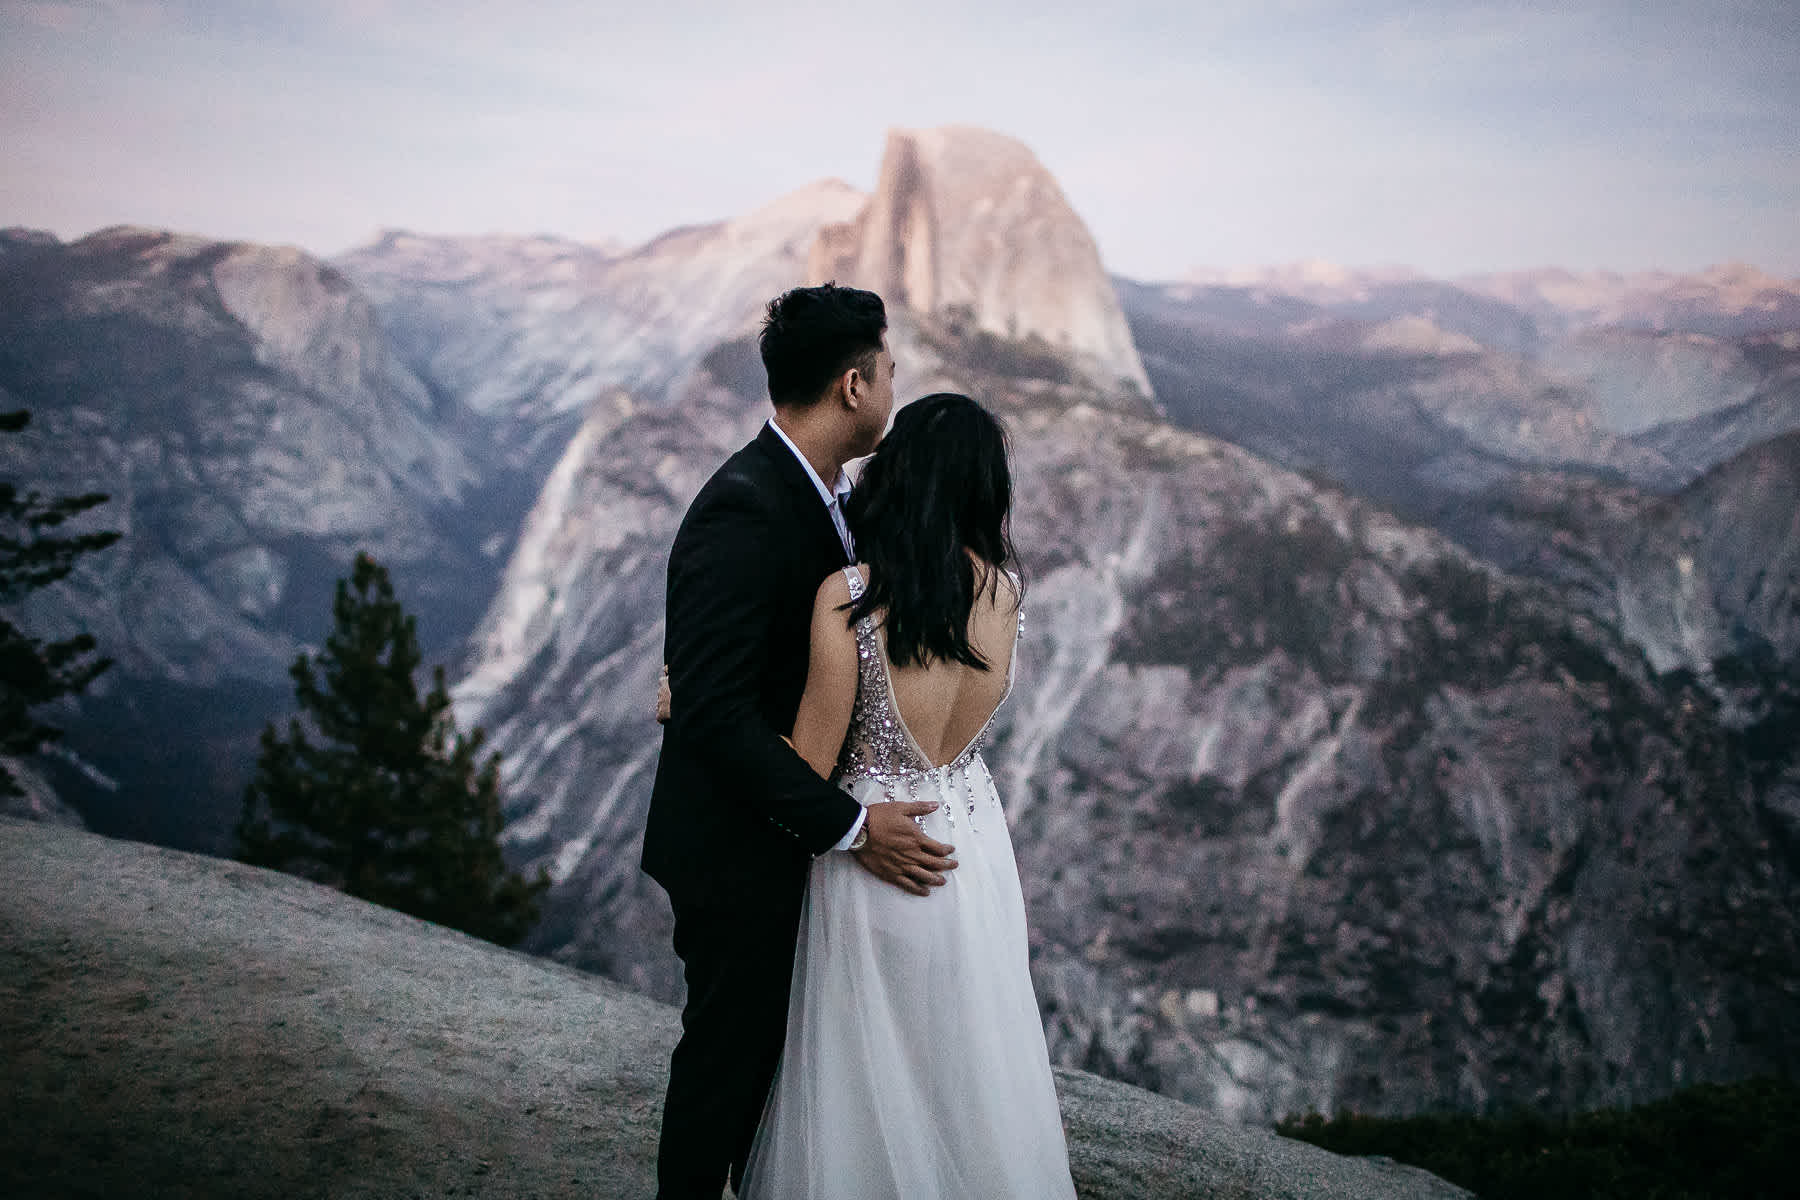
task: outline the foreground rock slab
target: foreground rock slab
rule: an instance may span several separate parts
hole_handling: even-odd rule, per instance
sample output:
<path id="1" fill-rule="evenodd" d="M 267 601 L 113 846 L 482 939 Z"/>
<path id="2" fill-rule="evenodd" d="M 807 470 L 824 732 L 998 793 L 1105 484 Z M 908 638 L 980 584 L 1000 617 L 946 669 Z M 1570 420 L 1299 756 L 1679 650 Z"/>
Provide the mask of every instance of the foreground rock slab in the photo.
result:
<path id="1" fill-rule="evenodd" d="M 15 1197 L 639 1197 L 653 1194 L 654 1153 L 668 1053 L 679 1031 L 675 1010 L 573 969 L 503 949 L 279 873 L 64 828 L 0 817 L 0 1195 Z M 1346 1159 L 1263 1131 L 1230 1126 L 1180 1103 L 1078 1072 L 1057 1073 L 1079 1191 L 1083 1198 L 1425 1200 L 1469 1195 L 1424 1172 L 1377 1160 Z"/>

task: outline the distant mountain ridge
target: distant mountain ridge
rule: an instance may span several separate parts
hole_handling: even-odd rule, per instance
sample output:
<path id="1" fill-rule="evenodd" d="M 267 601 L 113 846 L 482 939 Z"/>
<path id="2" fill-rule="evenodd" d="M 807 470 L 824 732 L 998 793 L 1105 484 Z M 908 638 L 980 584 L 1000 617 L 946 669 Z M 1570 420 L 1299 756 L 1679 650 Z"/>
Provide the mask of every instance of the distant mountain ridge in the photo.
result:
<path id="1" fill-rule="evenodd" d="M 1615 325 L 1576 326 L 1594 315 L 1591 290 L 1570 299 L 1565 331 L 1549 337 L 1526 311 L 1400 270 L 1353 272 L 1316 265 L 1218 277 L 1232 283 L 1117 284 L 1165 412 L 1178 425 L 1238 442 L 1285 465 L 1318 473 L 1415 520 L 1427 522 L 1496 562 L 1568 583 L 1567 567 L 1576 556 L 1590 565 L 1576 572 L 1609 620 L 1621 621 L 1658 664 L 1709 671 L 1709 655 L 1743 652 L 1761 640 L 1786 645 L 1769 607 L 1743 609 L 1746 622 L 1720 626 L 1696 617 L 1711 633 L 1701 639 L 1676 637 L 1667 619 L 1629 619 L 1616 605 L 1652 578 L 1673 581 L 1674 550 L 1666 570 L 1646 570 L 1631 519 L 1602 518 L 1602 513 L 1649 513 L 1655 496 L 1680 494 L 1717 466 L 1800 430 L 1800 328 L 1735 336 Z M 1718 296 L 1722 312 L 1775 285 L 1759 273 L 1733 269 L 1695 278 L 1600 279 L 1623 295 Z M 1646 496 L 1608 501 L 1588 521 L 1543 516 L 1622 485 Z M 1591 565 L 1600 561 L 1625 575 L 1596 582 Z M 1781 556 L 1779 546 L 1756 543 L 1748 556 Z M 1558 550 L 1539 543 L 1548 537 L 1575 542 Z M 1648 611 L 1661 610 L 1666 602 L 1645 594 Z"/>
<path id="2" fill-rule="evenodd" d="M 626 252 L 548 238 L 450 238 L 393 233 L 336 261 L 372 297 L 402 354 L 417 371 L 474 411 L 496 421 L 504 444 L 525 455 L 551 455 L 572 434 L 586 408 L 620 388 L 652 403 L 710 347 L 751 327 L 769 298 L 802 280 L 817 231 L 855 213 L 865 195 L 837 180 L 826 180 L 802 188 L 740 218 L 674 230 Z"/>
<path id="3" fill-rule="evenodd" d="M 1231 268 L 1196 268 L 1170 286 L 1224 287 L 1298 299 L 1341 311 L 1361 305 L 1393 304 L 1394 298 L 1428 288 L 1449 289 L 1499 302 L 1532 319 L 1549 336 L 1595 327 L 1615 327 L 1663 332 L 1690 332 L 1725 338 L 1800 329 L 1800 278 L 1778 278 L 1745 263 L 1718 264 L 1696 273 L 1583 271 L 1549 268 L 1469 274 L 1438 280 L 1407 266 L 1355 267 L 1315 260 L 1276 266 Z"/>
<path id="4" fill-rule="evenodd" d="M 1726 263 L 1692 274 L 1665 272 L 1574 272 L 1552 269 L 1467 276 L 1459 281 L 1464 287 L 1521 306 L 1539 316 L 1556 316 L 1574 326 L 1614 326 L 1662 331 L 1683 331 L 1727 338 L 1800 328 L 1800 278 L 1779 279 L 1744 263 Z"/>

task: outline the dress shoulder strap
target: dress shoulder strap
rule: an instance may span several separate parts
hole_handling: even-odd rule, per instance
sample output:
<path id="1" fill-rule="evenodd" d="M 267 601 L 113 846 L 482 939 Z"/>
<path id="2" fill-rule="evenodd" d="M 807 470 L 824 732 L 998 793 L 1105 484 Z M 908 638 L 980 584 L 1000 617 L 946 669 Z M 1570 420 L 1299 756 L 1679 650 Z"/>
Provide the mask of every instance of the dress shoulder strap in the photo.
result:
<path id="1" fill-rule="evenodd" d="M 1012 585 L 1016 601 L 1016 619 L 1013 632 L 1012 652 L 1008 661 L 1005 685 L 1002 697 L 1002 704 L 1008 699 L 1012 693 L 1018 655 L 1025 628 L 1025 617 L 1022 594 L 1022 581 L 1018 573 L 1007 567 L 1006 574 Z"/>
<path id="2" fill-rule="evenodd" d="M 847 582 L 852 602 L 860 600 L 866 588 L 866 584 L 857 568 L 853 566 L 847 566 L 841 569 Z"/>

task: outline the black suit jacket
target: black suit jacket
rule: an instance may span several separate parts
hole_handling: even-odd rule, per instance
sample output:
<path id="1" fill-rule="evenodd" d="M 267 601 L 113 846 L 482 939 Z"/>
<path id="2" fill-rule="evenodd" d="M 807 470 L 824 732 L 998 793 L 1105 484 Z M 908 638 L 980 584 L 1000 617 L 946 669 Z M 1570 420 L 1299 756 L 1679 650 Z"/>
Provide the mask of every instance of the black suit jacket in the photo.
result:
<path id="1" fill-rule="evenodd" d="M 780 736 L 791 732 L 808 671 L 811 615 L 817 588 L 829 573 L 846 565 L 846 555 L 828 511 L 801 464 L 779 435 L 765 425 L 756 439 L 732 456 L 708 481 L 687 510 L 671 549 L 667 583 L 665 649 L 673 706 L 664 732 L 645 836 L 642 867 L 678 901 L 692 902 L 802 884 L 807 862 L 841 840 L 859 811 L 856 800 L 817 776 Z"/>

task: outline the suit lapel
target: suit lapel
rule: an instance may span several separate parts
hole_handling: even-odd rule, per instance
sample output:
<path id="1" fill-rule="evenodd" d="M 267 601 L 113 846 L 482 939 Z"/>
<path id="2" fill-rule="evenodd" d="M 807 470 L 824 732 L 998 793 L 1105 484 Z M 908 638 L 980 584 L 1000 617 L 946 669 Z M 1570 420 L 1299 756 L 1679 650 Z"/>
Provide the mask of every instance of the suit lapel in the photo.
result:
<path id="1" fill-rule="evenodd" d="M 816 548 L 816 554 L 823 563 L 848 565 L 848 558 L 830 513 L 808 474 L 794 453 L 774 430 L 765 422 L 754 443 L 770 462 L 781 482 L 791 508 L 795 511 L 801 532 Z"/>

